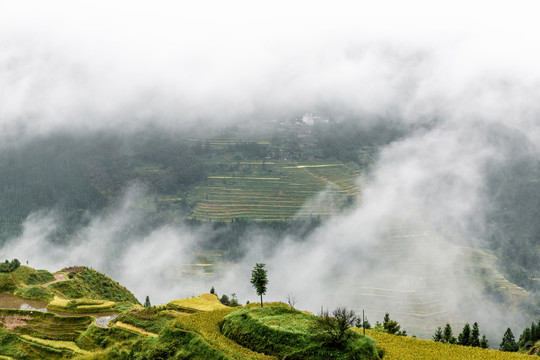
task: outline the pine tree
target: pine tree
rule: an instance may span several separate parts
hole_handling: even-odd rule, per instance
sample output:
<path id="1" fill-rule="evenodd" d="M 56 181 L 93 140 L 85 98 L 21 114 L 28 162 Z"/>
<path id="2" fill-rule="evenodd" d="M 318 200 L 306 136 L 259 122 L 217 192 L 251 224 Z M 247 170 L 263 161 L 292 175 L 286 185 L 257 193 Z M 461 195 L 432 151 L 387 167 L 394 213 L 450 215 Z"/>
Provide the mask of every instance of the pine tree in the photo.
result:
<path id="1" fill-rule="evenodd" d="M 466 322 L 462 331 L 458 336 L 458 344 L 465 346 L 470 346 L 471 344 L 471 332 L 470 325 L 467 323 Z"/>
<path id="2" fill-rule="evenodd" d="M 147 308 L 151 307 L 151 305 L 150 301 L 149 296 L 146 296 L 145 303 L 144 302 L 144 307 Z"/>
<path id="3" fill-rule="evenodd" d="M 400 326 L 397 321 L 393 320 L 390 319 L 389 314 L 390 313 L 386 313 L 384 318 L 383 321 L 383 328 L 390 334 L 394 334 L 403 335 L 400 331 Z"/>
<path id="4" fill-rule="evenodd" d="M 443 335 L 441 327 L 438 327 L 434 334 L 432 338 L 434 342 L 435 341 L 438 342 L 442 342 L 443 340 Z"/>
<path id="5" fill-rule="evenodd" d="M 538 338 L 538 329 L 537 325 L 533 322 L 531 325 L 531 341 L 535 342 Z"/>
<path id="6" fill-rule="evenodd" d="M 363 324 L 362 324 L 365 329 L 371 329 L 371 325 L 368 319 L 367 318 L 366 316 L 363 322 Z"/>
<path id="7" fill-rule="evenodd" d="M 476 321 L 473 325 L 471 333 L 470 341 L 470 345 L 474 347 L 480 347 L 480 340 L 479 335 L 480 337 L 479 331 L 479 327 L 477 322 Z"/>
<path id="8" fill-rule="evenodd" d="M 224 294 L 223 294 L 220 300 L 221 304 L 228 306 L 230 306 L 230 301 L 228 296 Z"/>
<path id="9" fill-rule="evenodd" d="M 447 323 L 444 330 L 443 335 L 443 342 L 453 344 L 457 341 L 453 335 L 452 329 L 450 324 L 448 323 Z"/>
<path id="10" fill-rule="evenodd" d="M 523 345 L 529 341 L 533 340 L 532 339 L 532 333 L 530 328 L 528 327 L 526 327 L 520 337 L 519 342 L 520 345 Z"/>
<path id="11" fill-rule="evenodd" d="M 489 346 L 488 341 L 485 335 L 483 335 L 480 341 L 480 347 L 483 348 L 487 349 Z"/>
<path id="12" fill-rule="evenodd" d="M 507 328 L 506 332 L 505 332 L 499 349 L 502 351 L 515 352 L 518 350 L 518 345 L 515 340 L 514 336 L 510 328 Z"/>

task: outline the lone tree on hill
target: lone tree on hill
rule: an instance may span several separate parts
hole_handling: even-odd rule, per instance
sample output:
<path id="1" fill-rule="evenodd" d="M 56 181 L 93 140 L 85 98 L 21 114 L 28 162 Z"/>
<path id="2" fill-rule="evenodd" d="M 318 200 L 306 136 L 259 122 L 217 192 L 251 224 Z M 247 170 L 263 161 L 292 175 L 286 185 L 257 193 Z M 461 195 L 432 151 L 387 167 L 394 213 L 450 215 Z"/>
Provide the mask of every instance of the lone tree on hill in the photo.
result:
<path id="1" fill-rule="evenodd" d="M 146 296 L 145 303 L 144 302 L 144 307 L 147 308 L 151 307 L 151 305 L 150 301 L 149 296 Z"/>
<path id="2" fill-rule="evenodd" d="M 261 297 L 261 307 L 263 307 L 263 299 L 262 295 L 266 294 L 266 287 L 268 282 L 267 275 L 267 271 L 263 268 L 265 268 L 265 264 L 261 263 L 257 263 L 252 271 L 251 283 L 256 290 L 258 295 Z"/>

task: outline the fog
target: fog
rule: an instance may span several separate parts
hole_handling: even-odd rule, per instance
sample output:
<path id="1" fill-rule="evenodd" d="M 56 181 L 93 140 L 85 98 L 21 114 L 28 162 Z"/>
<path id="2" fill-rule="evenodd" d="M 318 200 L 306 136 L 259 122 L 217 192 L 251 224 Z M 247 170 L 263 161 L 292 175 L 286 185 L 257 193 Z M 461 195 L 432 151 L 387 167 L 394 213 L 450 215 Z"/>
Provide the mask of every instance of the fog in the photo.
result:
<path id="1" fill-rule="evenodd" d="M 139 1 L 114 5 L 92 2 L 37 2 L 3 3 L 0 13 L 0 128 L 3 147 L 56 133 L 106 131 L 128 134 L 150 127 L 184 132 L 194 128 L 224 126 L 238 122 L 286 118 L 310 111 L 321 111 L 337 118 L 393 117 L 417 130 L 382 149 L 373 170 L 361 179 L 362 195 L 351 210 L 328 220 L 303 243 L 284 237 L 275 248 L 268 245 L 264 233 L 252 233 L 243 260 L 225 265 L 213 276 L 187 276 L 183 270 L 195 261 L 199 243 L 209 229 L 195 231 L 175 223 L 125 239 L 123 233 L 141 218 L 134 206 L 149 190 L 136 186 L 126 189 L 123 199 L 95 217 L 64 246 L 53 245 L 47 237 L 60 222 L 52 208 L 29 215 L 22 235 L 6 244 L 1 253 L 52 271 L 71 265 L 88 265 L 104 272 L 133 291 L 140 300 L 149 294 L 154 304 L 200 293 L 214 285 L 219 293 L 236 293 L 241 302 L 257 300 L 249 281 L 251 269 L 256 262 L 266 262 L 269 272 L 268 300 L 285 301 L 288 293 L 298 300 L 297 306 L 316 312 L 321 307 L 349 306 L 359 310 L 366 308 L 372 324 L 387 311 L 405 327 L 425 336 L 436 328 L 422 328 L 422 314 L 431 319 L 430 324 L 452 321 L 456 333 L 466 321 L 478 321 L 482 332 L 488 332 L 492 347 L 502 336 L 502 326 L 524 324 L 518 314 L 496 315 L 508 311 L 482 296 L 482 284 L 466 274 L 470 266 L 468 247 L 485 245 L 486 214 L 493 205 L 486 193 L 486 164 L 505 165 L 515 154 L 500 148 L 493 139 L 503 133 L 521 134 L 528 155 L 538 158 L 540 53 L 533 40 L 540 30 L 530 3 L 507 5 L 496 2 L 456 2 L 440 9 L 426 1 L 369 4 L 346 2 L 331 5 L 303 2 L 293 5 L 278 2 L 259 9 L 251 2 L 207 3 L 186 6 L 169 2 L 153 6 Z M 430 303 L 419 310 L 419 303 Z"/>

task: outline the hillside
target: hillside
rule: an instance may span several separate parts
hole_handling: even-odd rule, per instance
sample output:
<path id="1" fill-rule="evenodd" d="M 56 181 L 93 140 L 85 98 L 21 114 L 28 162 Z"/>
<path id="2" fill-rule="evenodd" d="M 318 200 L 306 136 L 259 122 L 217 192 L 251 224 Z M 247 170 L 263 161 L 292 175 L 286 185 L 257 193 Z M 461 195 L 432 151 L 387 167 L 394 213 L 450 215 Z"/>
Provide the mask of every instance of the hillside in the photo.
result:
<path id="1" fill-rule="evenodd" d="M 525 359 L 527 355 L 445 344 L 368 330 L 365 338 L 359 330 L 350 333 L 346 346 L 331 345 L 325 334 L 316 330 L 318 317 L 292 308 L 282 303 L 267 303 L 262 309 L 256 304 L 234 308 L 222 305 L 214 294 L 206 294 L 191 298 L 173 300 L 165 305 L 143 308 L 128 290 L 105 276 L 91 269 L 78 267 L 64 269 L 54 274 L 22 266 L 9 273 L 0 273 L 3 285 L 0 297 L 0 354 L 2 359 L 76 359 L 80 360 L 103 359 L 231 359 L 296 359 L 378 359 L 384 352 L 384 359 Z"/>

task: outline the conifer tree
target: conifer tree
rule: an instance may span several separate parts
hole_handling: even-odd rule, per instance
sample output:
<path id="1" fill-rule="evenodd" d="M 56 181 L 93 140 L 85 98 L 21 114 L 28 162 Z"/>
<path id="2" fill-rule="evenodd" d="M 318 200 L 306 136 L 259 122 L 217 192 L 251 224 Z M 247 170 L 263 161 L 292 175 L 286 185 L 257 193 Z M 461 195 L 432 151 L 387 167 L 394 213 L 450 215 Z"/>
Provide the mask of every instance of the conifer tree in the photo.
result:
<path id="1" fill-rule="evenodd" d="M 393 320 L 390 319 L 389 314 L 390 313 L 386 313 L 383 320 L 383 328 L 388 332 L 386 333 L 393 334 L 404 335 L 407 333 L 403 334 L 400 330 L 401 326 L 399 325 L 397 321 Z"/>
<path id="2" fill-rule="evenodd" d="M 480 347 L 483 348 L 487 349 L 489 346 L 488 341 L 485 335 L 483 335 L 480 341 Z"/>
<path id="3" fill-rule="evenodd" d="M 518 350 L 518 345 L 515 340 L 514 336 L 510 328 L 507 328 L 506 332 L 505 332 L 499 349 L 502 351 L 514 352 Z"/>
<path id="4" fill-rule="evenodd" d="M 519 340 L 519 344 L 523 345 L 527 342 L 532 340 L 531 333 L 531 329 L 528 327 L 526 327 L 521 335 Z"/>
<path id="5" fill-rule="evenodd" d="M 531 325 L 531 341 L 536 342 L 534 341 L 538 340 L 538 329 L 537 325 L 533 322 Z"/>
<path id="6" fill-rule="evenodd" d="M 470 346 L 471 344 L 471 332 L 470 325 L 467 323 L 466 322 L 462 331 L 458 336 L 458 344 L 465 346 Z"/>
<path id="7" fill-rule="evenodd" d="M 147 308 L 151 307 L 151 305 L 150 301 L 149 296 L 146 296 L 145 303 L 144 302 L 144 307 Z"/>
<path id="8" fill-rule="evenodd" d="M 453 344 L 457 341 L 453 335 L 452 329 L 450 324 L 448 323 L 447 323 L 444 330 L 443 335 L 443 342 Z"/>
<path id="9" fill-rule="evenodd" d="M 479 327 L 477 322 L 476 321 L 473 325 L 471 333 L 470 341 L 470 345 L 474 347 L 480 347 L 480 340 Z"/>
<path id="10" fill-rule="evenodd" d="M 434 334 L 432 338 L 434 342 L 435 341 L 438 342 L 442 342 L 443 340 L 443 333 L 441 327 L 438 327 Z"/>

